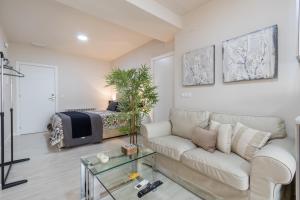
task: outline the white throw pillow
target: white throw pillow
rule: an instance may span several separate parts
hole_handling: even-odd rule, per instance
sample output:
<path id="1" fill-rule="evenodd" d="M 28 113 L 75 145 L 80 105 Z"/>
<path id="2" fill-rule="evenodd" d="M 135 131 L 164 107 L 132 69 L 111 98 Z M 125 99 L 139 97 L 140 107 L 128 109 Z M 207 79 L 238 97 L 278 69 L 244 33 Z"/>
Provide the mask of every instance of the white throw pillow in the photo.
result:
<path id="1" fill-rule="evenodd" d="M 250 128 L 238 122 L 234 128 L 232 144 L 232 151 L 236 153 L 247 160 L 251 160 L 257 151 L 264 146 L 271 136 L 271 132 L 266 132 Z"/>
<path id="2" fill-rule="evenodd" d="M 217 149 L 227 154 L 230 154 L 231 150 L 231 145 L 232 139 L 233 129 L 231 124 L 222 124 L 218 122 L 211 120 L 210 125 L 210 130 L 215 130 L 218 132 L 217 141 Z"/>

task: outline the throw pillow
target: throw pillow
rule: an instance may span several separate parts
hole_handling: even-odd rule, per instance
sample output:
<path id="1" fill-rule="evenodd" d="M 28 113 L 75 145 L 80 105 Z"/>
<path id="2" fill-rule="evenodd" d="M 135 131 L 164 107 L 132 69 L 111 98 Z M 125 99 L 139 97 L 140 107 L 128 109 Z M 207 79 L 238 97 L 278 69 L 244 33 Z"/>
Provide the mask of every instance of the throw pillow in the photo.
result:
<path id="1" fill-rule="evenodd" d="M 114 101 L 109 101 L 109 106 L 108 104 L 107 110 L 112 111 L 116 111 L 117 110 L 118 102 Z"/>
<path id="2" fill-rule="evenodd" d="M 209 129 L 212 130 L 216 130 L 217 131 L 219 127 L 219 126 L 222 124 L 216 121 L 212 120 L 210 122 Z"/>
<path id="3" fill-rule="evenodd" d="M 217 132 L 217 149 L 227 154 L 230 154 L 231 150 L 231 143 L 232 139 L 233 129 L 231 124 L 222 124 L 218 122 L 211 120 L 210 125 L 210 130 L 216 130 Z"/>
<path id="4" fill-rule="evenodd" d="M 232 144 L 232 150 L 239 155 L 247 160 L 251 160 L 257 151 L 264 146 L 271 136 L 271 132 L 266 132 L 250 128 L 238 122 L 234 128 Z"/>
<path id="5" fill-rule="evenodd" d="M 213 130 L 209 130 L 203 129 L 199 127 L 197 127 L 194 129 L 194 133 L 192 135 L 192 142 L 198 146 L 212 153 L 214 152 L 216 148 L 217 136 L 217 131 Z"/>

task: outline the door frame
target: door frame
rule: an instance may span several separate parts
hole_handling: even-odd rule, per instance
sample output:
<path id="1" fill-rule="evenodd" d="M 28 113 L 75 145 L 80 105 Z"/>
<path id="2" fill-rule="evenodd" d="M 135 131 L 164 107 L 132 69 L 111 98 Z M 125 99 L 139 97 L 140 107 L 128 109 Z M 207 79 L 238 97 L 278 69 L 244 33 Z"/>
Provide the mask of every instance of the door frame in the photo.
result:
<path id="1" fill-rule="evenodd" d="M 47 65 L 43 64 L 35 63 L 28 62 L 16 61 L 16 67 L 19 72 L 20 70 L 20 65 L 31 65 L 42 68 L 49 68 L 54 69 L 55 76 L 54 74 L 55 82 L 55 91 L 56 95 L 55 102 L 55 112 L 57 112 L 58 108 L 58 71 L 57 66 L 51 65 Z M 21 133 L 23 132 L 19 130 L 20 120 L 20 101 L 19 90 L 20 78 L 17 78 L 16 81 L 15 99 L 16 111 L 16 127 L 13 128 L 17 131 L 15 131 L 14 135 L 21 135 L 26 133 Z M 26 74 L 25 75 L 26 77 Z"/>
<path id="2" fill-rule="evenodd" d="M 172 106 L 174 106 L 175 102 L 175 84 L 174 86 L 175 80 L 175 55 L 173 51 L 166 53 L 159 56 L 158 56 L 151 58 L 151 67 L 153 83 L 155 83 L 155 61 L 168 57 L 173 56 L 173 69 L 172 80 L 173 84 L 172 93 Z M 154 109 L 153 108 L 150 114 L 152 119 L 152 121 L 154 121 L 155 117 Z"/>

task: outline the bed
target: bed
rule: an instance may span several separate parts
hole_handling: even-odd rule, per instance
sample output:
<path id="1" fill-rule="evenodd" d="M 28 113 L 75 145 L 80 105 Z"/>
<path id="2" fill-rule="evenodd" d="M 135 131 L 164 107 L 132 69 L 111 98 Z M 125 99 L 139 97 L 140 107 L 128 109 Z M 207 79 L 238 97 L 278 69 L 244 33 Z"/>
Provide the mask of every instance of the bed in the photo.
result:
<path id="1" fill-rule="evenodd" d="M 98 143 L 105 139 L 125 135 L 125 134 L 119 131 L 119 130 L 124 124 L 115 117 L 111 121 L 112 117 L 110 116 L 120 114 L 119 112 L 108 110 L 101 111 L 74 111 L 62 112 L 54 114 L 51 118 L 48 127 L 50 133 L 49 142 L 51 146 L 57 146 L 59 149 L 65 147 L 72 147 L 87 144 Z"/>

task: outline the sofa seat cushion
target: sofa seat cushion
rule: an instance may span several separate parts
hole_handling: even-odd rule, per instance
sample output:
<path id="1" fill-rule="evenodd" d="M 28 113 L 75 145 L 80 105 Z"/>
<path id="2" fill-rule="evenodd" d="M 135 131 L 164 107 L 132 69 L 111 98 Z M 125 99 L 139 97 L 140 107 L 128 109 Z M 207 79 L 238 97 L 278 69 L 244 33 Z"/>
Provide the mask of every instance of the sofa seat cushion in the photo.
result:
<path id="1" fill-rule="evenodd" d="M 209 177 L 231 186 L 236 189 L 241 190 L 247 190 L 249 187 L 250 163 L 237 155 L 233 153 L 229 154 L 226 154 L 219 151 L 215 151 L 214 153 L 210 153 L 200 148 L 198 148 L 187 151 L 182 155 L 181 160 L 183 164 Z"/>
<path id="2" fill-rule="evenodd" d="M 156 152 L 171 158 L 179 161 L 181 156 L 185 151 L 190 150 L 196 148 L 195 143 L 194 145 L 191 141 L 177 136 L 169 135 L 170 136 L 165 136 L 153 138 L 148 141 L 148 146 Z"/>

